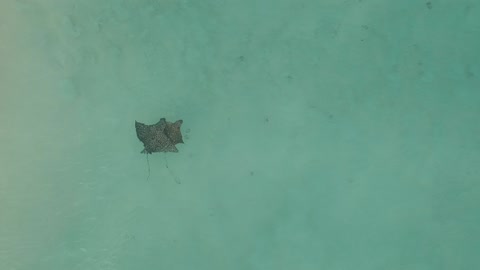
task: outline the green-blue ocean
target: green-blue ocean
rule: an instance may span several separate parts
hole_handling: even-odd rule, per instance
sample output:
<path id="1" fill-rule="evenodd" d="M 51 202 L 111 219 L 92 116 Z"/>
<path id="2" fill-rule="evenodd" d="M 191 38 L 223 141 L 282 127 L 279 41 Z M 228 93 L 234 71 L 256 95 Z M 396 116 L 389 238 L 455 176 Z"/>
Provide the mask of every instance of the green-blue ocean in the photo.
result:
<path id="1" fill-rule="evenodd" d="M 0 0 L 0 270 L 480 270 L 480 2 L 471 0 L 236 0 Z M 141 153 L 145 146 L 136 134 L 135 121 L 151 126 L 164 117 L 169 124 L 182 119 L 181 131 L 184 143 L 174 144 L 178 151 Z M 149 142 L 174 143 L 161 128 Z"/>

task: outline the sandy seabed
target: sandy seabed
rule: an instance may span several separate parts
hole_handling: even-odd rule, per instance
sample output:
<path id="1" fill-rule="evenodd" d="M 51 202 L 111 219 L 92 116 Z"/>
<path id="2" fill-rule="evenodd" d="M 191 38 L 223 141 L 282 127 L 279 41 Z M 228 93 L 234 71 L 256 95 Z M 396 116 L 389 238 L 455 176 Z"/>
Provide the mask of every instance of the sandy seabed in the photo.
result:
<path id="1" fill-rule="evenodd" d="M 265 269 L 305 270 L 376 269 L 449 270 L 475 269 L 480 246 L 479 217 L 480 105 L 480 53 L 480 6 L 470 1 L 386 1 L 374 0 L 270 1 L 177 1 L 173 0 L 103 1 L 5 0 L 0 5 L 0 270 L 172 269 Z M 150 155 L 151 174 L 147 182 L 147 162 L 135 133 L 134 120 L 153 124 L 164 116 L 169 120 L 184 119 L 185 145 L 178 146 L 179 153 Z"/>

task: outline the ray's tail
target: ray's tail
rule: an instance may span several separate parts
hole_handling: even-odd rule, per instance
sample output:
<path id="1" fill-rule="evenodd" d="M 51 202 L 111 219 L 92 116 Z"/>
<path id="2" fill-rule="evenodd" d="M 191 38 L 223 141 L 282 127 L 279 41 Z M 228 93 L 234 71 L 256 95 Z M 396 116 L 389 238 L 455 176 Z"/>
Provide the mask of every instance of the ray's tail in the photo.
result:
<path id="1" fill-rule="evenodd" d="M 144 153 L 146 154 L 147 163 L 148 167 L 148 171 L 147 182 L 149 180 L 150 174 L 150 166 L 149 162 L 148 153 Z"/>

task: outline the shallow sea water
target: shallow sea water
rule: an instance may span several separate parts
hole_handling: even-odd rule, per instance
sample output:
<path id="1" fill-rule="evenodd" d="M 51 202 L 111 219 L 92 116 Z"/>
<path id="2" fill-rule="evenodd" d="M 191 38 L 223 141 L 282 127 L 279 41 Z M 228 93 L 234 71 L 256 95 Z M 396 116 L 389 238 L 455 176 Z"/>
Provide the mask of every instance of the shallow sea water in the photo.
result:
<path id="1" fill-rule="evenodd" d="M 474 1 L 292 0 L 243 1 L 139 0 L 134 1 L 10 0 L 0 2 L 0 270 L 196 269 L 354 270 L 468 270 L 477 268 L 480 245 L 480 166 L 480 63 L 480 5 Z M 145 155 L 139 154 L 143 147 L 135 135 L 134 120 L 151 124 L 163 117 L 170 121 L 182 119 L 185 142 L 176 153 L 157 153 L 149 156 L 150 176 Z"/>

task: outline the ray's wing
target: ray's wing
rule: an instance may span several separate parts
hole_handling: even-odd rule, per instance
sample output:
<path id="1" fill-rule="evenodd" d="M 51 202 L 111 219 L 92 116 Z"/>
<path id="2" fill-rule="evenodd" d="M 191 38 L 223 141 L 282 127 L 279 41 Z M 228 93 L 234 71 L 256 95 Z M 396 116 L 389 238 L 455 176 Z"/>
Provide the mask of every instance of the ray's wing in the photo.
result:
<path id="1" fill-rule="evenodd" d="M 151 131 L 149 126 L 139 122 L 135 121 L 135 126 L 136 132 L 138 139 L 144 143 L 147 139 Z"/>
<path id="2" fill-rule="evenodd" d="M 169 144 L 169 146 L 168 144 L 164 150 L 164 152 L 178 152 L 178 150 L 174 144 Z"/>
<path id="3" fill-rule="evenodd" d="M 167 136 L 163 133 L 163 131 L 156 129 L 153 133 L 153 135 L 146 140 L 144 144 L 145 146 L 146 152 L 152 153 L 155 152 L 178 152 L 178 151 Z"/>
<path id="4" fill-rule="evenodd" d="M 182 134 L 180 129 L 183 122 L 182 120 L 179 120 L 174 123 L 167 122 L 167 126 L 165 128 L 165 132 L 168 137 L 169 137 L 173 144 L 184 143 L 183 140 Z"/>

